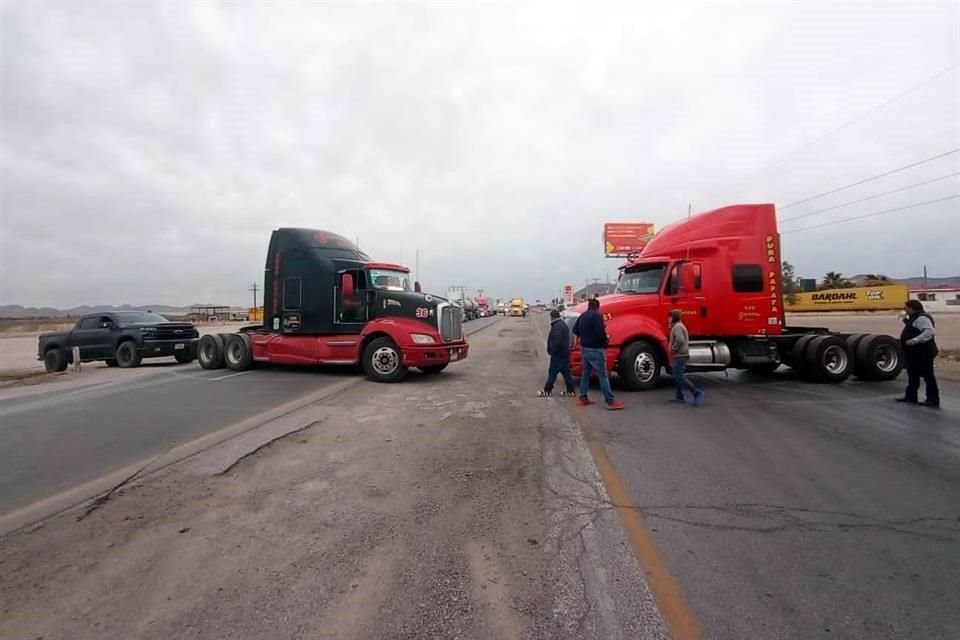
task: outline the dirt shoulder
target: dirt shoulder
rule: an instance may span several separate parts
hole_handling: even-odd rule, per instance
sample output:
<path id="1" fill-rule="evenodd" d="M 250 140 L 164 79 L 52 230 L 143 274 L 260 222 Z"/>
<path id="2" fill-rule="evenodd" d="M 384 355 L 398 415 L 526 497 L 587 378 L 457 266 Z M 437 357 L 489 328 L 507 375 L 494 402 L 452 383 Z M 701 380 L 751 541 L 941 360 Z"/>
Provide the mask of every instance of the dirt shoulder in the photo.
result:
<path id="1" fill-rule="evenodd" d="M 601 509 L 604 493 L 564 401 L 531 398 L 544 364 L 537 335 L 530 321 L 507 319 L 473 337 L 471 358 L 437 377 L 417 376 L 398 386 L 360 382 L 336 398 L 299 410 L 308 427 L 243 456 L 222 447 L 177 465 L 119 492 L 112 500 L 78 521 L 79 511 L 61 515 L 41 527 L 0 538 L 0 637 L 60 638 L 553 638 L 664 637 L 643 580 L 608 509 Z"/>

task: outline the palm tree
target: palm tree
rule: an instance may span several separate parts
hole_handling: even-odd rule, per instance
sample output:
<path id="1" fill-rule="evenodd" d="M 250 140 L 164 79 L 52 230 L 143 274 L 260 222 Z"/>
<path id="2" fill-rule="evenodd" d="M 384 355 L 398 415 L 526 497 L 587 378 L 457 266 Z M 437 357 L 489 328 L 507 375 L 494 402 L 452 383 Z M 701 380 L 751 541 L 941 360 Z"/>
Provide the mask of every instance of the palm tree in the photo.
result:
<path id="1" fill-rule="evenodd" d="M 819 287 L 819 290 L 848 288 L 855 286 L 853 282 L 846 278 L 839 272 L 830 271 L 826 273 Z"/>

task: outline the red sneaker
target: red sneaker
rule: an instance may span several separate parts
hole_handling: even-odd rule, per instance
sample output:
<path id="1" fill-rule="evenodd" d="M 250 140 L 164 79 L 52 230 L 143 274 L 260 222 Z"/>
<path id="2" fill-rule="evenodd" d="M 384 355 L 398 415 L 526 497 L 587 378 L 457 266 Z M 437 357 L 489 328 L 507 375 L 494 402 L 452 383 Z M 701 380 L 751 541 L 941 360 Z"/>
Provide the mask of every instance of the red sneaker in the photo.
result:
<path id="1" fill-rule="evenodd" d="M 620 410 L 624 408 L 625 404 L 621 401 L 616 400 L 607 404 L 607 410 Z"/>
<path id="2" fill-rule="evenodd" d="M 579 398 L 578 403 L 581 406 L 585 406 L 594 405 L 595 401 L 590 400 L 587 396 L 583 396 Z"/>

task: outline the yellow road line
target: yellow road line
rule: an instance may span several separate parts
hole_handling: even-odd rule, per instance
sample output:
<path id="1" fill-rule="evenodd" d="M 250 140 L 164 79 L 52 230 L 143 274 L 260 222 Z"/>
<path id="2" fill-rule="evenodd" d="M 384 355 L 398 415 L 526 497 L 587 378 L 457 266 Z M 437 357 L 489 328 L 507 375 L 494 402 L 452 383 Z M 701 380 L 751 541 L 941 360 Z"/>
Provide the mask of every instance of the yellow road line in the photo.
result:
<path id="1" fill-rule="evenodd" d="M 641 514 L 632 503 L 628 490 L 610 460 L 597 427 L 584 408 L 575 405 L 572 412 L 580 427 L 610 499 L 618 515 L 626 536 L 643 571 L 670 636 L 674 640 L 700 640 L 702 636 L 699 626 L 683 598 L 679 585 L 668 569 L 658 550 Z"/>

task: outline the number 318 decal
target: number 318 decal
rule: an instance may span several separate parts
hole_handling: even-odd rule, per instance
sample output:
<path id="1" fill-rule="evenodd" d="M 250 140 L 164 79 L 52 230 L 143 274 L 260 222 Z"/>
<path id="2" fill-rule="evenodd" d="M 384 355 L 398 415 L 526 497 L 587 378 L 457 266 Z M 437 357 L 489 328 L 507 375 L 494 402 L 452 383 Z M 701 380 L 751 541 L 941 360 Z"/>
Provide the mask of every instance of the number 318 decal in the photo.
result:
<path id="1" fill-rule="evenodd" d="M 429 318 L 429 309 L 420 307 L 416 309 L 415 314 L 416 318 Z"/>

